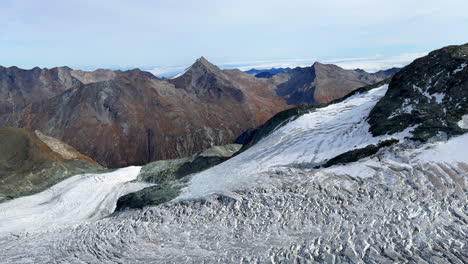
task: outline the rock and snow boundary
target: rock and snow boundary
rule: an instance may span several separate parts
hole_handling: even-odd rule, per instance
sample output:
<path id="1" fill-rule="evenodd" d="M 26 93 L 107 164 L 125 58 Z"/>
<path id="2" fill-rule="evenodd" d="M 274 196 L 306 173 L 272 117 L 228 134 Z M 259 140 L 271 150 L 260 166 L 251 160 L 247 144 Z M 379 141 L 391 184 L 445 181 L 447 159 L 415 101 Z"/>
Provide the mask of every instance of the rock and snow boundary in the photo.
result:
<path id="1" fill-rule="evenodd" d="M 189 185 L 181 195 L 179 199 L 194 199 L 204 197 L 210 194 L 216 194 L 235 195 L 233 191 L 244 189 L 259 184 L 268 184 L 262 178 L 265 173 L 277 167 L 298 164 L 306 164 L 310 167 L 322 164 L 328 160 L 348 151 L 365 147 L 369 145 L 390 139 L 402 140 L 411 135 L 412 127 L 397 134 L 374 137 L 369 132 L 369 125 L 366 119 L 369 113 L 374 106 L 387 91 L 389 85 L 384 85 L 366 92 L 354 95 L 339 103 L 330 105 L 301 116 L 278 129 L 244 152 L 219 165 L 209 169 L 194 176 Z"/>

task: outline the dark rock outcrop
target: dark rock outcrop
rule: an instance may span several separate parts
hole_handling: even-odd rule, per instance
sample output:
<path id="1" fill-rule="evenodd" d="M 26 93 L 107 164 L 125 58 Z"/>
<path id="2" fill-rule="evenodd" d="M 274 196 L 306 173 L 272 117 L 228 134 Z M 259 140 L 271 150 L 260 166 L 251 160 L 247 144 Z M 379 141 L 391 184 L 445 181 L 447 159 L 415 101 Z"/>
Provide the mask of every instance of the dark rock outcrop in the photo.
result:
<path id="1" fill-rule="evenodd" d="M 352 162 L 355 162 L 363 158 L 368 157 L 372 155 L 377 153 L 380 149 L 391 146 L 399 142 L 398 140 L 394 139 L 389 139 L 391 140 L 386 140 L 378 143 L 377 145 L 371 144 L 363 148 L 357 149 L 352 150 L 341 154 L 329 160 L 321 166 L 317 166 L 316 168 L 324 167 L 325 168 L 330 167 L 334 165 L 345 164 Z"/>
<path id="2" fill-rule="evenodd" d="M 450 136 L 463 133 L 467 130 L 460 127 L 458 123 L 468 112 L 468 103 L 466 99 L 468 95 L 468 44 L 457 46 L 449 46 L 432 52 L 428 55 L 418 59 L 400 71 L 393 77 L 386 95 L 378 102 L 369 115 L 370 130 L 373 135 L 393 134 L 414 126 L 414 139 L 425 141 L 441 133 Z"/>
<path id="3" fill-rule="evenodd" d="M 47 136 L 37 131 L 34 133 L 25 129 L 8 127 L 0 127 L 0 202 L 21 196 L 32 194 L 41 191 L 66 178 L 76 174 L 92 172 L 102 172 L 106 169 L 88 157 L 81 154 L 68 145 L 53 138 Z"/>
<path id="4" fill-rule="evenodd" d="M 128 194 L 120 198 L 117 203 L 117 210 L 122 210 L 126 208 L 143 208 L 144 206 L 157 205 L 171 200 L 179 195 L 181 189 L 189 179 L 190 175 L 204 170 L 214 166 L 228 159 L 238 152 L 242 145 L 230 144 L 223 146 L 216 146 L 197 153 L 189 157 L 172 160 L 163 160 L 150 163 L 144 166 L 141 170 L 138 180 L 157 184 L 155 186 L 148 187 L 136 192 Z"/>

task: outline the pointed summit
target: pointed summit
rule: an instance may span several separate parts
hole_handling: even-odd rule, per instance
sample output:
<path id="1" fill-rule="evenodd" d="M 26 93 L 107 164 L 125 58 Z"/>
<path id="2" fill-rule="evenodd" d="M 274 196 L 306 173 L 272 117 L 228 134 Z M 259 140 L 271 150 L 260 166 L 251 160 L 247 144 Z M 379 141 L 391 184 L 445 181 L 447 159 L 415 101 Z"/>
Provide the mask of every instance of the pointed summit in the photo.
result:
<path id="1" fill-rule="evenodd" d="M 212 64 L 203 56 L 202 56 L 196 60 L 196 62 L 205 63 Z"/>
<path id="2" fill-rule="evenodd" d="M 193 69 L 203 69 L 207 70 L 211 72 L 216 72 L 221 70 L 215 65 L 210 62 L 203 56 L 202 56 L 196 60 L 195 63 L 187 70 L 189 71 Z"/>
<path id="3" fill-rule="evenodd" d="M 324 65 L 325 64 L 320 63 L 319 61 L 315 61 L 312 66 L 313 67 Z"/>
<path id="4" fill-rule="evenodd" d="M 185 73 L 177 77 L 170 80 L 170 82 L 174 84 L 177 88 L 184 88 L 193 87 L 190 85 L 199 81 L 197 80 L 203 80 L 209 77 L 213 80 L 220 78 L 223 78 L 224 74 L 223 74 L 221 69 L 220 69 L 215 65 L 209 62 L 206 58 L 202 56 L 198 59 L 190 67 L 186 69 Z M 206 81 L 202 81 L 202 83 L 206 83 Z"/>

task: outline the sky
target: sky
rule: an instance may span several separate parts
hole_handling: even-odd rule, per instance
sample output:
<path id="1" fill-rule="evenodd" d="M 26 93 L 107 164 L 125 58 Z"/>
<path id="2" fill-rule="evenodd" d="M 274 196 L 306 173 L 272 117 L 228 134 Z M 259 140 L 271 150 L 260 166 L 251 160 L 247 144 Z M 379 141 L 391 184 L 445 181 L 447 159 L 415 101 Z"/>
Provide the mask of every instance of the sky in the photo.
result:
<path id="1" fill-rule="evenodd" d="M 305 0 L 89 0 L 0 0 L 0 66 L 17 66 L 21 68 L 67 66 L 79 69 L 112 68 L 142 68 L 160 75 L 168 75 L 182 71 L 201 55 L 223 68 L 257 68 L 310 65 L 315 61 L 334 63 L 346 68 L 361 68 L 371 71 L 406 64 L 432 50 L 448 45 L 468 43 L 468 1 L 464 0 L 405 0 L 329 0 L 325 1 Z"/>

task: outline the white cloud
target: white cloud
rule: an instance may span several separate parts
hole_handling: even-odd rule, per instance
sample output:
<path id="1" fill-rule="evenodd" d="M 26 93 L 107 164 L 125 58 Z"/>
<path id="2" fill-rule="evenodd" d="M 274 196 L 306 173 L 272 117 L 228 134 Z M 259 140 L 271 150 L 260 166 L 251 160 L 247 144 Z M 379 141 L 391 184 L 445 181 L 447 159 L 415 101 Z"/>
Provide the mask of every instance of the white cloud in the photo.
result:
<path id="1" fill-rule="evenodd" d="M 412 62 L 415 59 L 427 55 L 427 52 L 419 52 L 417 53 L 405 53 L 395 56 L 388 57 L 380 56 L 357 58 L 344 58 L 334 59 L 322 61 L 324 63 L 335 64 L 345 69 L 354 69 L 359 68 L 364 70 L 368 72 L 374 72 L 387 69 L 394 67 L 398 67 L 400 68 Z"/>

